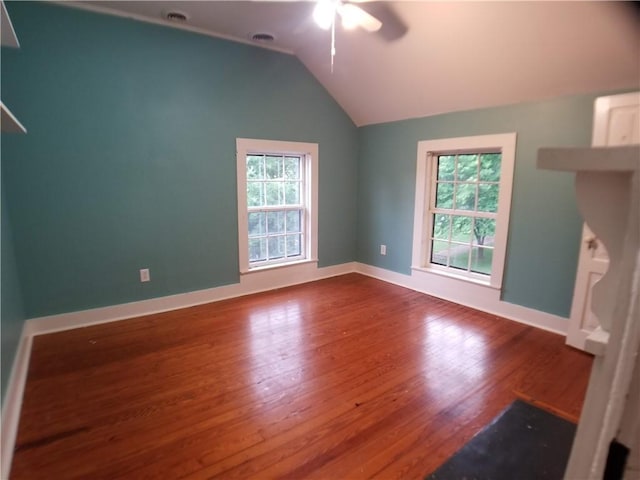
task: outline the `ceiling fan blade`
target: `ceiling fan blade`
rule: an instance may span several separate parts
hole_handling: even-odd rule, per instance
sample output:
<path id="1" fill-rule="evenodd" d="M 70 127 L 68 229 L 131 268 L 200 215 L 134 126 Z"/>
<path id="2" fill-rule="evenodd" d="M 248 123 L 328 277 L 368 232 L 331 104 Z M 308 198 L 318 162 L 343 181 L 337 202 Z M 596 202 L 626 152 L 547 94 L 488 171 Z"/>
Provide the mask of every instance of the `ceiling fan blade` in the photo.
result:
<path id="1" fill-rule="evenodd" d="M 364 10 L 382 23 L 382 26 L 376 34 L 387 42 L 393 42 L 403 37 L 408 31 L 408 26 L 405 22 L 396 12 L 394 8 L 393 2 L 381 2 L 375 1 L 369 2 L 365 0 L 350 0 L 359 2 L 359 7 Z"/>
<path id="2" fill-rule="evenodd" d="M 343 21 L 343 25 L 347 28 L 359 26 L 370 32 L 377 32 L 382 26 L 382 22 L 358 6 L 350 3 L 346 3 L 344 4 L 339 4 L 337 10 Z"/>

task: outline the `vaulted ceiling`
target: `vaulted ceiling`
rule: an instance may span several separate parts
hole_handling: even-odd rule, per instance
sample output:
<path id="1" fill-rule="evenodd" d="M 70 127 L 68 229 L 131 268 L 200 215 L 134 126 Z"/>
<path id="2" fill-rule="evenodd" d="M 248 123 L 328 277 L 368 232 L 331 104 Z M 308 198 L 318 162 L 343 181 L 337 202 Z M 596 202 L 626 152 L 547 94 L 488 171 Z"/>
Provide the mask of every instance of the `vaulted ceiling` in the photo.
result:
<path id="1" fill-rule="evenodd" d="M 640 87 L 640 16 L 633 4 L 613 2 L 426 2 L 419 1 L 358 3 L 383 20 L 383 29 L 377 33 L 337 28 L 335 65 L 332 73 L 330 63 L 330 32 L 319 29 L 312 20 L 313 1 L 211 1 L 207 2 L 157 1 L 99 1 L 95 2 L 72 2 L 76 6 L 197 31 L 249 43 L 254 33 L 271 33 L 275 38 L 272 43 L 258 45 L 296 55 L 337 101 L 358 126 L 432 115 L 440 113 L 537 100 L 565 95 Z M 187 23 L 177 24 L 164 19 L 164 13 L 176 10 L 188 16 Z M 406 26 L 406 34 L 391 41 L 388 34 L 398 33 L 398 26 Z"/>

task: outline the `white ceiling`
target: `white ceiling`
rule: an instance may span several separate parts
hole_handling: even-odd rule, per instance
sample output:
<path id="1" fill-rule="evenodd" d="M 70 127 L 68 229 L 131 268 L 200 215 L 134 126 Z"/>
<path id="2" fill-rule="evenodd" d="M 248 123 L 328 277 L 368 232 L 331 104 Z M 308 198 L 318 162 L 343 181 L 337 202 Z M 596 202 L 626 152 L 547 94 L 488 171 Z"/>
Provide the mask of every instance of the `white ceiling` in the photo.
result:
<path id="1" fill-rule="evenodd" d="M 314 4 L 310 2 L 228 1 L 193 2 L 189 1 L 97 1 L 73 3 L 78 6 L 175 26 L 161 17 L 164 11 L 177 10 L 188 14 L 188 23 L 179 27 L 247 42 L 254 32 L 267 32 L 276 36 L 271 48 L 295 54 L 359 126 L 457 111 L 543 99 L 572 94 L 640 87 L 640 18 L 636 6 L 614 2 L 376 2 L 359 4 L 373 13 L 382 9 L 392 13 L 408 27 L 407 34 L 394 41 L 387 41 L 381 33 L 373 34 L 361 30 L 349 31 L 337 29 L 334 73 L 330 69 L 330 34 L 318 28 L 311 19 Z"/>

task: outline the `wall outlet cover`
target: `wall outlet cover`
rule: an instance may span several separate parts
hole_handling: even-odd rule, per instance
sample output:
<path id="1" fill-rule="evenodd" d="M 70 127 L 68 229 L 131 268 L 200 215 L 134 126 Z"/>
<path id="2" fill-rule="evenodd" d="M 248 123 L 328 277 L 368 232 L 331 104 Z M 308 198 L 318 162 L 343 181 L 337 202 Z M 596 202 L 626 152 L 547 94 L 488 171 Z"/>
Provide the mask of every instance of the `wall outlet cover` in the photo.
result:
<path id="1" fill-rule="evenodd" d="M 149 269 L 140 269 L 139 274 L 140 272 L 140 282 L 149 282 L 150 280 L 150 273 Z"/>

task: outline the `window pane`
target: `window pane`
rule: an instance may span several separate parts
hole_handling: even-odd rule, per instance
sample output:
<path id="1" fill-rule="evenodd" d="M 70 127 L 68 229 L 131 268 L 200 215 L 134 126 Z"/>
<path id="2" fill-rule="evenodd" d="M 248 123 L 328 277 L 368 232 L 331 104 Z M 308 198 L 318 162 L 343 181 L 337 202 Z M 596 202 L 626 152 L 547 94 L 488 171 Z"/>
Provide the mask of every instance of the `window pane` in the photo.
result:
<path id="1" fill-rule="evenodd" d="M 285 157 L 284 170 L 285 168 L 285 178 L 288 179 L 295 180 L 300 179 L 300 157 Z"/>
<path id="2" fill-rule="evenodd" d="M 288 233 L 301 232 L 301 228 L 302 210 L 298 210 L 294 211 L 286 211 L 286 230 Z"/>
<path id="3" fill-rule="evenodd" d="M 457 171 L 457 181 L 476 181 L 478 174 L 478 156 L 474 154 L 466 154 L 458 156 Z"/>
<path id="4" fill-rule="evenodd" d="M 501 153 L 495 153 L 493 154 L 484 154 L 481 156 L 480 169 L 480 181 L 493 181 L 497 182 L 500 180 L 501 158 Z"/>
<path id="5" fill-rule="evenodd" d="M 270 261 L 271 260 L 285 257 L 285 236 L 277 236 L 275 237 L 268 237 L 268 256 Z"/>
<path id="6" fill-rule="evenodd" d="M 456 184 L 455 201 L 455 208 L 462 210 L 475 210 L 476 191 L 477 185 L 475 184 Z"/>
<path id="7" fill-rule="evenodd" d="M 436 208 L 453 208 L 453 199 L 454 183 L 436 183 Z"/>
<path id="8" fill-rule="evenodd" d="M 451 216 L 443 214 L 435 214 L 433 220 L 433 230 L 432 234 L 434 238 L 447 240 L 449 239 L 449 235 Z"/>
<path id="9" fill-rule="evenodd" d="M 266 261 L 266 238 L 250 238 L 249 241 L 249 262 Z"/>
<path id="10" fill-rule="evenodd" d="M 277 211 L 275 212 L 267 212 L 267 232 L 270 234 L 277 234 L 285 232 L 285 211 Z"/>
<path id="11" fill-rule="evenodd" d="M 493 256 L 493 249 L 489 248 L 473 248 L 472 255 L 471 267 L 471 271 L 488 275 L 492 274 L 491 273 L 491 267 Z"/>
<path id="12" fill-rule="evenodd" d="M 247 157 L 247 179 L 263 179 L 264 175 L 263 166 L 263 156 L 249 155 Z"/>
<path id="13" fill-rule="evenodd" d="M 297 234 L 293 235 L 286 235 L 287 253 L 287 257 L 298 256 L 302 254 L 301 249 L 301 234 Z"/>
<path id="14" fill-rule="evenodd" d="M 473 242 L 477 245 L 484 245 L 493 246 L 494 242 L 495 232 L 495 219 L 476 218 L 474 222 L 474 226 L 473 231 L 474 237 Z"/>
<path id="15" fill-rule="evenodd" d="M 478 184 L 478 205 L 477 210 L 481 211 L 490 212 L 497 212 L 499 184 Z"/>
<path id="16" fill-rule="evenodd" d="M 444 156 L 438 156 L 438 173 L 437 178 L 438 180 L 453 181 L 454 179 L 455 159 L 455 155 L 448 155 Z"/>
<path id="17" fill-rule="evenodd" d="M 285 203 L 288 205 L 296 205 L 300 204 L 300 194 L 301 182 L 284 182 L 285 198 Z"/>
<path id="18" fill-rule="evenodd" d="M 315 251 L 317 237 L 315 215 L 310 215 L 317 205 L 311 202 L 316 199 L 317 180 L 314 166 L 317 159 L 312 158 L 318 144 L 311 144 L 300 150 L 291 150 L 291 143 L 283 142 L 266 142 L 246 140 L 235 142 L 239 150 L 249 148 L 244 154 L 240 154 L 238 168 L 246 171 L 245 177 L 237 180 L 245 182 L 238 193 L 238 204 L 246 207 L 244 213 L 240 212 L 241 217 L 247 216 L 240 224 L 240 234 L 245 236 L 239 239 L 240 244 L 248 243 L 243 248 L 249 255 L 249 265 L 241 254 L 244 263 L 240 265 L 241 272 L 273 267 L 292 262 L 296 262 L 309 256 L 311 246 Z"/>
<path id="19" fill-rule="evenodd" d="M 458 245 L 452 244 L 450 251 L 450 266 L 454 268 L 468 271 L 469 267 L 468 265 L 469 259 L 469 252 L 471 248 L 469 245 Z"/>
<path id="20" fill-rule="evenodd" d="M 473 220 L 471 217 L 461 216 L 452 216 L 452 231 L 451 240 L 454 241 L 464 243 L 471 243 L 471 237 Z"/>
<path id="21" fill-rule="evenodd" d="M 283 158 L 278 156 L 267 156 L 265 161 L 266 167 L 266 179 L 281 179 L 283 176 Z"/>
<path id="22" fill-rule="evenodd" d="M 249 236 L 263 235 L 266 233 L 266 229 L 265 224 L 266 216 L 264 212 L 250 212 L 248 215 L 248 232 Z"/>
<path id="23" fill-rule="evenodd" d="M 265 182 L 266 199 L 265 204 L 269 206 L 282 205 L 283 201 L 282 183 L 278 182 Z"/>
<path id="24" fill-rule="evenodd" d="M 264 206 L 263 186 L 263 182 L 247 182 L 247 203 L 249 207 Z"/>
<path id="25" fill-rule="evenodd" d="M 449 246 L 448 242 L 435 240 L 436 241 L 432 241 L 431 256 L 431 263 L 442 265 L 446 266 L 448 261 L 449 253 L 448 254 Z"/>

